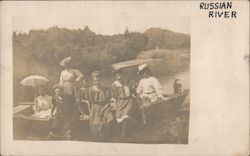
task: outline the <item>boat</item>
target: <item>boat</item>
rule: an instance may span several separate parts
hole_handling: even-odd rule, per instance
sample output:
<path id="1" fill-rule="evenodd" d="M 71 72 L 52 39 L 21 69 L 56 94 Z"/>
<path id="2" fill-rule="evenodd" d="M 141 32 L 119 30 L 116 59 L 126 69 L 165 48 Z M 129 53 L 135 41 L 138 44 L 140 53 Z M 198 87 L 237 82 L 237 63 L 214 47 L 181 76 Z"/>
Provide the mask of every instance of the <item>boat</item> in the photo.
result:
<path id="1" fill-rule="evenodd" d="M 34 104 L 34 103 L 31 102 L 29 103 L 25 102 L 27 103 L 19 103 L 19 105 L 15 107 L 13 113 L 14 113 L 13 117 L 14 135 L 14 139 L 18 139 L 16 140 L 23 139 L 29 139 L 33 140 L 32 136 L 45 139 L 49 132 L 49 129 L 51 121 L 49 118 L 40 118 L 32 116 L 34 112 L 32 108 Z M 169 95 L 167 95 L 168 100 L 162 100 L 147 104 L 143 109 L 147 122 L 148 125 L 167 117 L 169 114 L 169 112 L 174 112 L 179 110 L 182 106 L 185 99 L 189 92 L 188 90 L 187 90 L 180 93 Z"/>
<path id="2" fill-rule="evenodd" d="M 26 139 L 30 136 L 36 135 L 38 134 L 42 139 L 42 137 L 47 135 L 50 125 L 50 119 L 48 118 L 39 118 L 32 116 L 34 113 L 33 108 L 34 102 L 22 102 L 18 104 L 20 105 L 15 106 L 13 110 L 13 133 L 14 139 L 18 139 L 17 140 L 21 139 Z"/>
<path id="3" fill-rule="evenodd" d="M 178 112 L 182 107 L 184 102 L 189 94 L 189 90 L 185 90 L 179 93 L 164 95 L 166 98 L 166 100 L 158 100 L 154 102 L 146 102 L 138 101 L 138 103 L 143 109 L 143 113 L 146 121 L 145 125 L 141 124 L 143 128 L 139 129 L 136 129 L 135 135 L 131 137 L 126 141 L 122 141 L 119 139 L 114 139 L 110 142 L 131 142 L 137 143 L 141 141 L 133 137 L 139 133 L 143 135 L 144 131 L 146 135 L 149 135 L 145 132 L 152 127 L 154 127 L 154 124 L 169 117 L 170 114 L 177 114 L 178 117 Z M 36 139 L 41 140 L 45 140 L 49 132 L 49 128 L 51 123 L 51 120 L 47 118 L 41 118 L 33 117 L 34 112 L 32 108 L 35 102 L 26 102 L 24 103 L 19 103 L 14 109 L 13 115 L 14 139 L 19 140 L 32 140 Z M 148 62 L 152 60 L 132 60 L 134 61 L 119 63 L 111 65 L 112 69 L 117 69 L 124 68 L 131 74 L 131 71 L 136 72 L 138 65 Z M 76 138 L 76 140 L 89 141 L 93 141 L 92 137 L 87 139 L 80 136 Z M 85 127 L 88 127 L 88 121 L 81 121 Z M 59 140 L 64 140 L 64 137 L 59 137 L 58 136 Z M 86 132 L 85 135 L 92 135 L 88 132 Z M 129 77 L 132 79 L 137 79 L 134 77 Z M 102 141 L 98 139 L 94 141 Z M 136 76 L 136 74 L 132 74 L 132 75 Z M 142 123 L 142 121 L 139 122 Z M 80 116 L 79 119 L 80 121 Z"/>
<path id="4" fill-rule="evenodd" d="M 165 118 L 170 114 L 168 113 L 174 113 L 179 111 L 182 107 L 185 100 L 189 93 L 189 90 L 188 90 L 183 91 L 183 92 L 170 95 L 167 95 L 167 100 L 161 100 L 150 103 L 144 108 L 144 112 L 148 123 L 153 123 L 156 121 L 158 121 Z"/>

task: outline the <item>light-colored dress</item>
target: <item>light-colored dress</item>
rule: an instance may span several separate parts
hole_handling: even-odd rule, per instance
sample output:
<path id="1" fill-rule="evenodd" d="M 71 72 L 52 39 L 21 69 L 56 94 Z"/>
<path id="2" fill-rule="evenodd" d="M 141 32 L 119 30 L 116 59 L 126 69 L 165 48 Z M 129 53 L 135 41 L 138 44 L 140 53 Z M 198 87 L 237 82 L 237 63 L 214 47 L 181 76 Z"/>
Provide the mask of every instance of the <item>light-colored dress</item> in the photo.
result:
<path id="1" fill-rule="evenodd" d="M 90 131 L 96 135 L 98 136 L 102 136 L 105 135 L 106 132 L 105 131 L 107 124 L 114 120 L 116 118 L 114 118 L 109 106 L 110 95 L 109 90 L 103 87 L 98 87 L 94 86 L 90 88 L 88 92 L 88 100 L 90 104 L 91 108 L 90 109 L 89 123 L 90 121 Z"/>
<path id="2" fill-rule="evenodd" d="M 115 99 L 115 106 L 116 114 L 115 112 L 117 122 L 119 123 L 123 121 L 125 119 L 129 117 L 132 117 L 133 119 L 134 112 L 133 110 L 137 109 L 136 108 L 135 100 L 131 97 L 131 93 L 128 85 L 124 84 L 122 84 L 118 81 L 114 81 L 111 88 L 112 97 Z"/>
<path id="3" fill-rule="evenodd" d="M 53 106 L 52 103 L 52 97 L 46 94 L 43 96 L 41 96 L 41 95 L 36 98 L 36 102 L 34 106 L 34 110 L 35 112 L 33 116 L 35 117 L 42 118 L 46 118 L 50 116 L 51 114 L 51 110 Z"/>
<path id="4" fill-rule="evenodd" d="M 62 85 L 64 89 L 64 93 L 70 95 L 75 95 L 75 96 L 77 95 L 77 91 L 76 82 L 78 80 L 83 76 L 82 74 L 79 70 L 75 69 L 66 69 L 62 71 L 60 76 L 59 85 Z"/>
<path id="5" fill-rule="evenodd" d="M 163 93 L 162 91 L 162 87 L 158 80 L 154 77 L 150 77 L 146 78 L 142 78 L 139 83 L 137 90 L 137 92 L 141 97 L 143 99 L 150 99 L 151 103 L 152 102 L 156 101 L 158 97 L 162 97 Z"/>

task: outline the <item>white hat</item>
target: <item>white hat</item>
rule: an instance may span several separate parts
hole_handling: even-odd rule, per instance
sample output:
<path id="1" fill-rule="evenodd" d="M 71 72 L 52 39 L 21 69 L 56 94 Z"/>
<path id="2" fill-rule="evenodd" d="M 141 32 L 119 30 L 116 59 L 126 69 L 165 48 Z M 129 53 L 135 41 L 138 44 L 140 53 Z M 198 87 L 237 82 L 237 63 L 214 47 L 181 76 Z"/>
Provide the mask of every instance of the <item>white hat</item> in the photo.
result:
<path id="1" fill-rule="evenodd" d="M 67 57 L 61 60 L 59 64 L 62 66 L 64 66 L 70 63 L 71 59 L 71 56 L 70 56 L 68 57 Z"/>
<path id="2" fill-rule="evenodd" d="M 138 74 L 146 68 L 147 68 L 147 64 L 143 64 L 139 66 L 138 65 L 138 70 L 137 74 Z"/>

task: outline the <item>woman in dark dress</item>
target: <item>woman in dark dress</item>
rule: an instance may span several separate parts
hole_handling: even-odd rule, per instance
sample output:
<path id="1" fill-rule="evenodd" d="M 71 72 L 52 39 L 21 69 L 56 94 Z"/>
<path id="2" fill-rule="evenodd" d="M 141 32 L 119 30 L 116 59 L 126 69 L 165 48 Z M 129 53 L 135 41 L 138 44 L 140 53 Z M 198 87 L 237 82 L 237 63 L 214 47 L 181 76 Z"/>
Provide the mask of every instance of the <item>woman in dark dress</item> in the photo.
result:
<path id="1" fill-rule="evenodd" d="M 79 91 L 79 104 L 78 108 L 81 115 L 80 116 L 80 120 L 84 120 L 84 121 L 89 119 L 89 115 L 90 109 L 88 98 L 88 91 L 89 85 L 88 87 L 87 79 L 84 77 L 83 76 L 81 83 L 81 87 Z"/>
<path id="2" fill-rule="evenodd" d="M 94 134 L 102 139 L 106 139 L 111 133 L 110 130 L 112 124 L 115 118 L 114 117 L 110 107 L 110 93 L 108 89 L 102 86 L 101 85 L 100 80 L 101 76 L 99 71 L 92 72 L 93 86 L 89 89 L 88 94 L 88 100 L 90 104 L 90 113 L 89 117 L 90 127 L 90 131 Z"/>
<path id="3" fill-rule="evenodd" d="M 51 116 L 52 120 L 51 129 L 49 135 L 51 137 L 58 137 L 65 138 L 68 140 L 72 138 L 71 133 L 75 123 L 76 120 L 77 122 L 76 115 L 76 111 L 75 107 L 72 107 L 72 101 L 74 97 L 70 96 L 69 95 L 64 93 L 64 88 L 58 85 L 57 85 L 53 87 L 55 92 L 55 94 L 52 100 L 53 107 L 51 113 L 52 111 Z"/>
<path id="4" fill-rule="evenodd" d="M 112 98 L 114 98 L 115 106 L 115 114 L 117 122 L 117 123 L 121 125 L 122 129 L 122 135 L 123 139 L 125 137 L 134 129 L 138 119 L 138 114 L 140 114 L 139 110 L 138 105 L 132 95 L 132 85 L 134 84 L 129 84 L 124 77 L 122 71 L 120 70 L 116 70 L 115 73 L 116 80 L 112 83 L 111 92 Z"/>

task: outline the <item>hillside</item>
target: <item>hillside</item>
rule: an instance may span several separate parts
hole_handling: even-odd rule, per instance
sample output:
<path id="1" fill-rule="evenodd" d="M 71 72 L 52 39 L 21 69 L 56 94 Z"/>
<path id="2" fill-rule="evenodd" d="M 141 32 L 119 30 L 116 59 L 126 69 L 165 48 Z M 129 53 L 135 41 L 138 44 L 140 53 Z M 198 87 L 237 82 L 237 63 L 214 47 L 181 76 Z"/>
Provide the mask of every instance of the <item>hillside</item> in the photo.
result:
<path id="1" fill-rule="evenodd" d="M 151 28 L 147 30 L 143 33 L 148 37 L 149 41 L 147 45 L 147 49 L 154 49 L 157 45 L 159 48 L 168 49 L 189 49 L 190 47 L 190 36 L 185 34 L 180 33 L 176 33 L 172 31 L 159 28 Z"/>
<path id="2" fill-rule="evenodd" d="M 52 83 L 56 83 L 58 80 L 59 74 L 62 69 L 59 65 L 58 62 L 63 58 L 70 55 L 73 59 L 73 66 L 77 68 L 86 75 L 90 75 L 93 70 L 102 70 L 114 63 L 129 60 L 136 59 L 138 54 L 144 51 L 155 49 L 157 47 L 171 49 L 190 49 L 190 36 L 183 34 L 172 32 L 173 31 L 157 28 L 151 28 L 142 33 L 136 32 L 131 32 L 127 29 L 123 34 L 107 35 L 97 34 L 89 29 L 86 25 L 84 29 L 77 29 L 71 30 L 55 26 L 45 30 L 31 30 L 27 33 L 21 33 L 13 32 L 13 66 L 14 70 L 13 77 L 14 95 L 21 91 L 19 82 L 25 77 L 31 74 L 38 74 L 47 77 Z"/>

